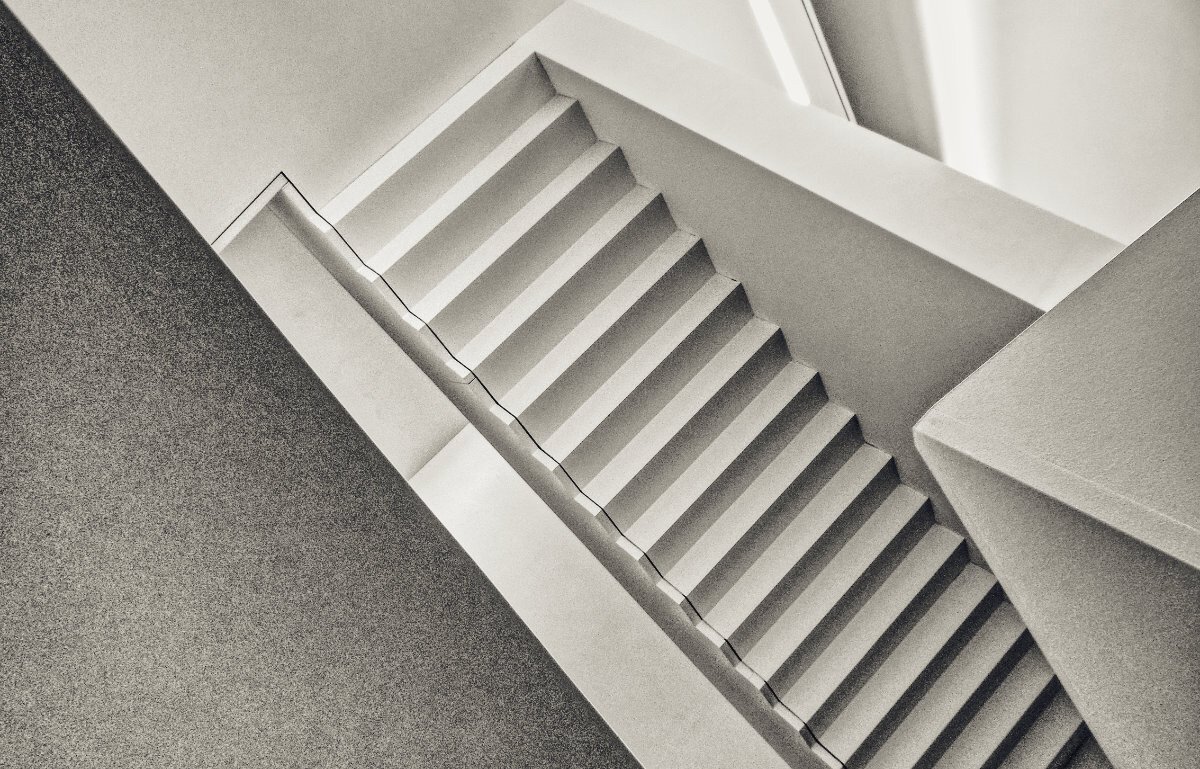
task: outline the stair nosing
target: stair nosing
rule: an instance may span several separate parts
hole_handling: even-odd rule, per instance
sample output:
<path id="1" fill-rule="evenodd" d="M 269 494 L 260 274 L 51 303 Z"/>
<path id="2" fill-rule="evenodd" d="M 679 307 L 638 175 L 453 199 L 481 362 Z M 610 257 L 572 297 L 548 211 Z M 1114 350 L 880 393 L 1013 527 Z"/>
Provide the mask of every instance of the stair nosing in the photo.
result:
<path id="1" fill-rule="evenodd" d="M 607 504 L 652 461 L 696 416 L 731 381 L 749 364 L 778 331 L 778 327 L 753 316 L 687 383 L 587 485 L 585 492 L 600 505 Z"/>
<path id="2" fill-rule="evenodd" d="M 836 610 L 859 582 L 867 576 L 887 549 L 920 512 L 927 499 L 907 486 L 898 485 L 871 514 L 814 579 L 793 601 L 774 623 L 741 659 L 768 681 L 796 650 L 808 640 L 828 614 Z M 820 614 L 814 613 L 820 607 Z"/>
<path id="3" fill-rule="evenodd" d="M 920 594 L 946 565 L 965 541 L 962 537 L 946 527 L 934 524 L 884 583 L 809 668 L 780 698 L 805 721 L 813 720 L 827 705 L 841 684 L 854 673 Z M 892 614 L 875 613 L 872 599 L 883 600 L 898 591 L 903 600 L 894 602 L 896 609 Z M 850 655 L 840 642 L 847 634 L 859 647 L 856 654 Z M 928 574 L 918 568 L 926 563 L 922 557 L 927 549 L 933 551 L 927 563 L 932 566 Z M 886 620 L 886 625 L 877 633 L 878 626 L 870 621 L 879 619 Z M 907 573 L 910 568 L 916 573 L 914 579 Z M 826 663 L 827 656 L 839 664 Z"/>
<path id="4" fill-rule="evenodd" d="M 1031 646 L 995 690 L 979 708 L 954 741 L 934 764 L 934 769 L 957 769 L 945 762 L 955 759 L 955 747 L 964 744 L 963 740 L 977 742 L 982 738 L 988 742 L 979 746 L 987 751 L 980 764 L 985 764 L 995 759 L 1005 742 L 1019 728 L 1021 723 L 1036 707 L 1055 683 L 1054 673 L 1035 646 Z M 998 715 L 997 710 L 1005 716 L 1000 733 L 993 728 L 996 723 L 992 719 Z M 1000 702 L 1001 698 L 1015 688 L 1016 703 Z"/>
<path id="5" fill-rule="evenodd" d="M 726 628 L 730 636 L 780 584 L 795 565 L 821 542 L 823 536 L 893 460 L 889 455 L 875 447 L 864 443 L 854 453 L 804 506 L 789 525 L 780 533 L 717 602 L 706 616 L 707 621 L 721 632 Z M 849 488 L 853 494 L 844 500 L 832 495 L 843 492 L 835 482 L 845 473 L 864 473 Z M 754 579 L 759 572 L 765 572 L 765 580 Z M 822 523 L 819 529 L 812 527 L 818 519 Z M 856 466 L 860 461 L 866 466 L 861 470 Z M 821 516 L 816 520 L 813 511 Z M 761 580 L 761 586 L 752 584 Z M 795 547 L 802 542 L 804 547 Z"/>
<path id="6" fill-rule="evenodd" d="M 480 278 L 556 207 L 576 191 L 620 149 L 608 142 L 598 141 L 590 146 L 458 264 L 414 305 L 413 312 L 428 323 L 432 323 L 459 296 Z"/>
<path id="7" fill-rule="evenodd" d="M 458 357 L 468 368 L 477 368 L 489 359 L 506 342 L 523 327 L 536 312 L 553 298 L 615 239 L 631 225 L 661 194 L 655 191 L 637 184 L 624 196 L 557 259 L 462 348 Z"/>
<path id="8" fill-rule="evenodd" d="M 972 699 L 989 678 L 995 675 L 1006 657 L 1021 643 L 1027 632 L 1011 609 L 1002 605 L 951 662 L 938 678 L 932 682 L 921 699 L 896 727 L 896 731 L 880 747 L 866 764 L 874 769 L 890 769 L 927 763 L 932 750 L 967 709 Z M 993 632 L 1000 634 L 996 639 L 987 637 L 993 624 L 1006 624 Z M 951 676 L 962 675 L 965 668 L 968 677 L 966 685 Z"/>
<path id="9" fill-rule="evenodd" d="M 550 98 L 455 183 L 424 210 L 368 261 L 369 266 L 379 274 L 385 273 L 416 246 L 438 228 L 445 219 L 477 193 L 484 185 L 575 106 L 575 99 L 558 94 Z"/>
<path id="10" fill-rule="evenodd" d="M 682 474 L 657 497 L 628 529 L 626 535 L 644 550 L 649 550 L 660 541 L 712 485 L 729 469 L 812 382 L 818 376 L 814 370 L 793 361 L 787 364 L 734 418 L 728 426 L 696 458 Z M 777 406 L 766 412 L 759 400 L 775 394 L 773 387 L 782 390 Z M 700 478 L 695 478 L 704 467 L 711 468 Z M 711 462 L 714 455 L 723 461 Z M 797 379 L 794 383 L 786 382 L 792 378 Z"/>
<path id="11" fill-rule="evenodd" d="M 997 769 L 1050 769 L 1052 763 L 1082 732 L 1086 734 L 1086 726 L 1066 691 L 1059 685 L 1056 692 L 1035 719 L 1021 739 L 1002 760 Z M 1024 763 L 1015 764 L 1019 760 Z"/>
<path id="12" fill-rule="evenodd" d="M 536 363 L 503 397 L 503 406 L 519 416 L 544 394 L 610 330 L 623 318 L 689 254 L 701 240 L 694 235 L 681 230 L 677 230 L 610 293 L 561 340 Z"/>
<path id="13" fill-rule="evenodd" d="M 977 586 L 966 582 L 978 573 L 964 570 L 930 608 L 841 712 L 819 737 L 836 754 L 849 760 L 871 736 L 935 661 L 962 630 L 964 624 L 996 587 L 993 575 L 981 571 L 986 577 Z M 943 614 L 938 611 L 940 605 L 951 602 L 954 597 L 952 591 L 960 581 L 969 603 L 950 614 Z M 921 631 L 925 622 L 938 631 L 932 647 L 909 648 L 921 641 Z M 903 663 L 902 656 L 918 651 L 915 670 L 909 669 L 904 677 L 890 669 Z M 865 710 L 870 719 L 859 719 L 860 725 L 850 724 L 857 710 Z M 950 627 L 938 627 L 947 619 L 954 621 Z M 877 691 L 876 682 L 884 686 L 884 692 Z M 879 703 L 886 704 L 886 709 L 880 711 Z M 870 726 L 864 729 L 861 722 L 869 722 Z"/>

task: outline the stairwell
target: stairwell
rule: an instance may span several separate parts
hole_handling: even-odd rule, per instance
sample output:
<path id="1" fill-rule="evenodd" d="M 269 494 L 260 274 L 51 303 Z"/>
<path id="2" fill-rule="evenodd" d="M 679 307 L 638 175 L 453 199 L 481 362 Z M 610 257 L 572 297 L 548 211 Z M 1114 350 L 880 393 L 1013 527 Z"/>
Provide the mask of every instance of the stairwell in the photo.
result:
<path id="1" fill-rule="evenodd" d="M 1088 731 L 993 575 L 970 559 L 964 538 L 936 521 L 926 495 L 900 481 L 892 456 L 865 441 L 853 413 L 827 397 L 819 372 L 792 356 L 779 328 L 756 315 L 740 283 L 715 271 L 701 236 L 678 227 L 662 194 L 638 183 L 618 147 L 597 138 L 577 101 L 555 93 L 535 59 L 467 97 L 452 119 L 429 125 L 423 150 L 399 163 L 387 159 L 363 176 L 370 182 L 324 236 L 346 239 L 366 262 L 358 271 L 395 295 L 432 344 L 445 347 L 458 371 L 475 375 L 498 405 L 492 415 L 535 442 L 545 467 L 695 626 L 803 741 L 833 767 L 981 769 L 1067 767 Z"/>

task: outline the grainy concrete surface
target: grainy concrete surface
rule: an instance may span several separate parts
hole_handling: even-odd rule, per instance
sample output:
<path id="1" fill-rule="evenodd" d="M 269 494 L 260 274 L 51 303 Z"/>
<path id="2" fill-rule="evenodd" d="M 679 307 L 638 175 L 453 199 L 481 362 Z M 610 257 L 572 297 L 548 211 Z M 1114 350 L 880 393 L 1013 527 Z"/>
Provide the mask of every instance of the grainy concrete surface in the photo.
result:
<path id="1" fill-rule="evenodd" d="M 963 522 L 1106 753 L 1120 769 L 1200 766 L 1200 543 L 1200 473 L 1196 473 L 1200 443 L 1200 392 L 1195 379 L 1200 355 L 1200 275 L 1195 258 L 1200 237 L 1200 191 L 1189 198 L 941 400 L 916 426 L 917 443 Z"/>
<path id="2" fill-rule="evenodd" d="M 18 767 L 589 767 L 637 765 L 483 576 L 323 388 L 184 219 L 4 8 L 0 7 L 0 765 Z"/>

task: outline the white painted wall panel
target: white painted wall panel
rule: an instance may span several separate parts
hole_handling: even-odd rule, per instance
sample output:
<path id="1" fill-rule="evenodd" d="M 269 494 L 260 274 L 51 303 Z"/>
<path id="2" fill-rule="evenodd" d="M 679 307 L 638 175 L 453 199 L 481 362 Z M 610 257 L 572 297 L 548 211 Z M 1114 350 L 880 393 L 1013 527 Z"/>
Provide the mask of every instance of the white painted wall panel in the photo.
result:
<path id="1" fill-rule="evenodd" d="M 151 0 L 10 0 L 9 6 L 204 236 L 212 239 L 277 172 L 283 169 L 318 205 L 323 204 L 558 4 L 561 0 L 343 0 L 217 0 L 205 3 Z"/>

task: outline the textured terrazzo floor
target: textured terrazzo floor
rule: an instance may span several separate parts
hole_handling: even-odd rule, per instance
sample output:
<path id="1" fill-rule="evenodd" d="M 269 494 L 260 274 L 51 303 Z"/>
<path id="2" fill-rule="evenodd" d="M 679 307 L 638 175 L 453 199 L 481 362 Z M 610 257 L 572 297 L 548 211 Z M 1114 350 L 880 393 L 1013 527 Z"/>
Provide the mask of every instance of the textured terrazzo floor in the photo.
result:
<path id="1" fill-rule="evenodd" d="M 360 432 L 133 159 L 0 6 L 0 765 L 18 767 L 620 767 L 637 765 L 480 573 Z"/>

